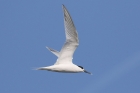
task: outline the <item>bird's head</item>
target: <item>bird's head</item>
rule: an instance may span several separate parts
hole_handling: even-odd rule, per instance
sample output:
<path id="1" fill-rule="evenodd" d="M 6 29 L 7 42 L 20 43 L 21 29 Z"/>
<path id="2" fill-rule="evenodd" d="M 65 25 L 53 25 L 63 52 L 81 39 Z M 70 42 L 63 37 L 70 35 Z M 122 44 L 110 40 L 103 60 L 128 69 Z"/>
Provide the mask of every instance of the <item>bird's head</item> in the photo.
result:
<path id="1" fill-rule="evenodd" d="M 87 73 L 92 75 L 93 74 L 85 70 L 82 66 L 77 66 L 83 70 L 83 72 Z"/>

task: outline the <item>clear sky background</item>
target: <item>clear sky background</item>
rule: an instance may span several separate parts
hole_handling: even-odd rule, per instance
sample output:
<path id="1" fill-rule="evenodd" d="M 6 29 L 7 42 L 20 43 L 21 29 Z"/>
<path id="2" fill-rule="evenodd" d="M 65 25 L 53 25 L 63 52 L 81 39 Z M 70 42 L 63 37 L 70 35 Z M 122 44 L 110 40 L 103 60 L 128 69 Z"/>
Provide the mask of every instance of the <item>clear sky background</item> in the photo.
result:
<path id="1" fill-rule="evenodd" d="M 140 0 L 74 0 L 0 0 L 0 93 L 140 93 Z M 77 30 L 79 35 L 80 44 L 75 53 L 74 56 L 73 62 L 84 67 L 88 71 L 92 72 L 93 75 L 82 73 L 74 74 L 58 73 L 46 71 L 40 71 L 32 70 L 33 68 L 52 65 L 56 60 L 57 57 L 47 50 L 45 47 L 48 46 L 57 50 L 60 50 L 65 40 L 63 17 L 62 4 L 64 4 L 70 13 L 72 17 Z"/>

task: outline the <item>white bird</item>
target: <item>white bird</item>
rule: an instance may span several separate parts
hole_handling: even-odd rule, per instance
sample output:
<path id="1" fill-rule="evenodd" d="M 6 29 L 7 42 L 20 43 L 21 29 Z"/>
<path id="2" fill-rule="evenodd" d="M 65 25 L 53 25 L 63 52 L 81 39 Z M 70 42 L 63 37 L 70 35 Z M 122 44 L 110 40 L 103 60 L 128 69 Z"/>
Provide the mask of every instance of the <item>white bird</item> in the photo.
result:
<path id="1" fill-rule="evenodd" d="M 48 47 L 45 47 L 49 50 L 59 58 L 57 59 L 55 64 L 51 66 L 37 68 L 37 70 L 46 70 L 56 72 L 71 73 L 85 72 L 86 73 L 91 74 L 91 73 L 87 71 L 81 66 L 80 66 L 73 64 L 72 59 L 73 59 L 73 55 L 76 49 L 79 44 L 78 35 L 75 27 L 71 17 L 69 13 L 64 5 L 62 5 L 63 10 L 64 14 L 64 23 L 65 29 L 66 41 L 60 52 L 55 50 Z"/>

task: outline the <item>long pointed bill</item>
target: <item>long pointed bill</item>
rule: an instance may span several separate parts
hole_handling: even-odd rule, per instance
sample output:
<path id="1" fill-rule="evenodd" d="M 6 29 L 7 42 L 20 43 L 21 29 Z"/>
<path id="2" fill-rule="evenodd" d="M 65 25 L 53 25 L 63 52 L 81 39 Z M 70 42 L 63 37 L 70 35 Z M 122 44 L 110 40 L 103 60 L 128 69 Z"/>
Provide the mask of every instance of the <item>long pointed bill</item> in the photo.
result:
<path id="1" fill-rule="evenodd" d="M 89 72 L 85 70 L 84 70 L 84 72 L 92 75 L 93 74 Z"/>

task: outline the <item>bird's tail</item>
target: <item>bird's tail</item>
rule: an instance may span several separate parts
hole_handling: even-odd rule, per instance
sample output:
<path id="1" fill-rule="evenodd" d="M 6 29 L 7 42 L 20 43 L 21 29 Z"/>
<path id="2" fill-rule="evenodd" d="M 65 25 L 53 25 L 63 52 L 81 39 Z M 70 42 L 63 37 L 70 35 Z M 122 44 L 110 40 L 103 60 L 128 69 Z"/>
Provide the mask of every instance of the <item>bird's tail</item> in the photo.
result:
<path id="1" fill-rule="evenodd" d="M 45 67 L 40 67 L 36 68 L 33 68 L 33 70 L 47 70 L 47 68 Z"/>
<path id="2" fill-rule="evenodd" d="M 30 69 L 34 70 L 38 70 L 38 68 L 37 67 L 33 67 Z"/>

